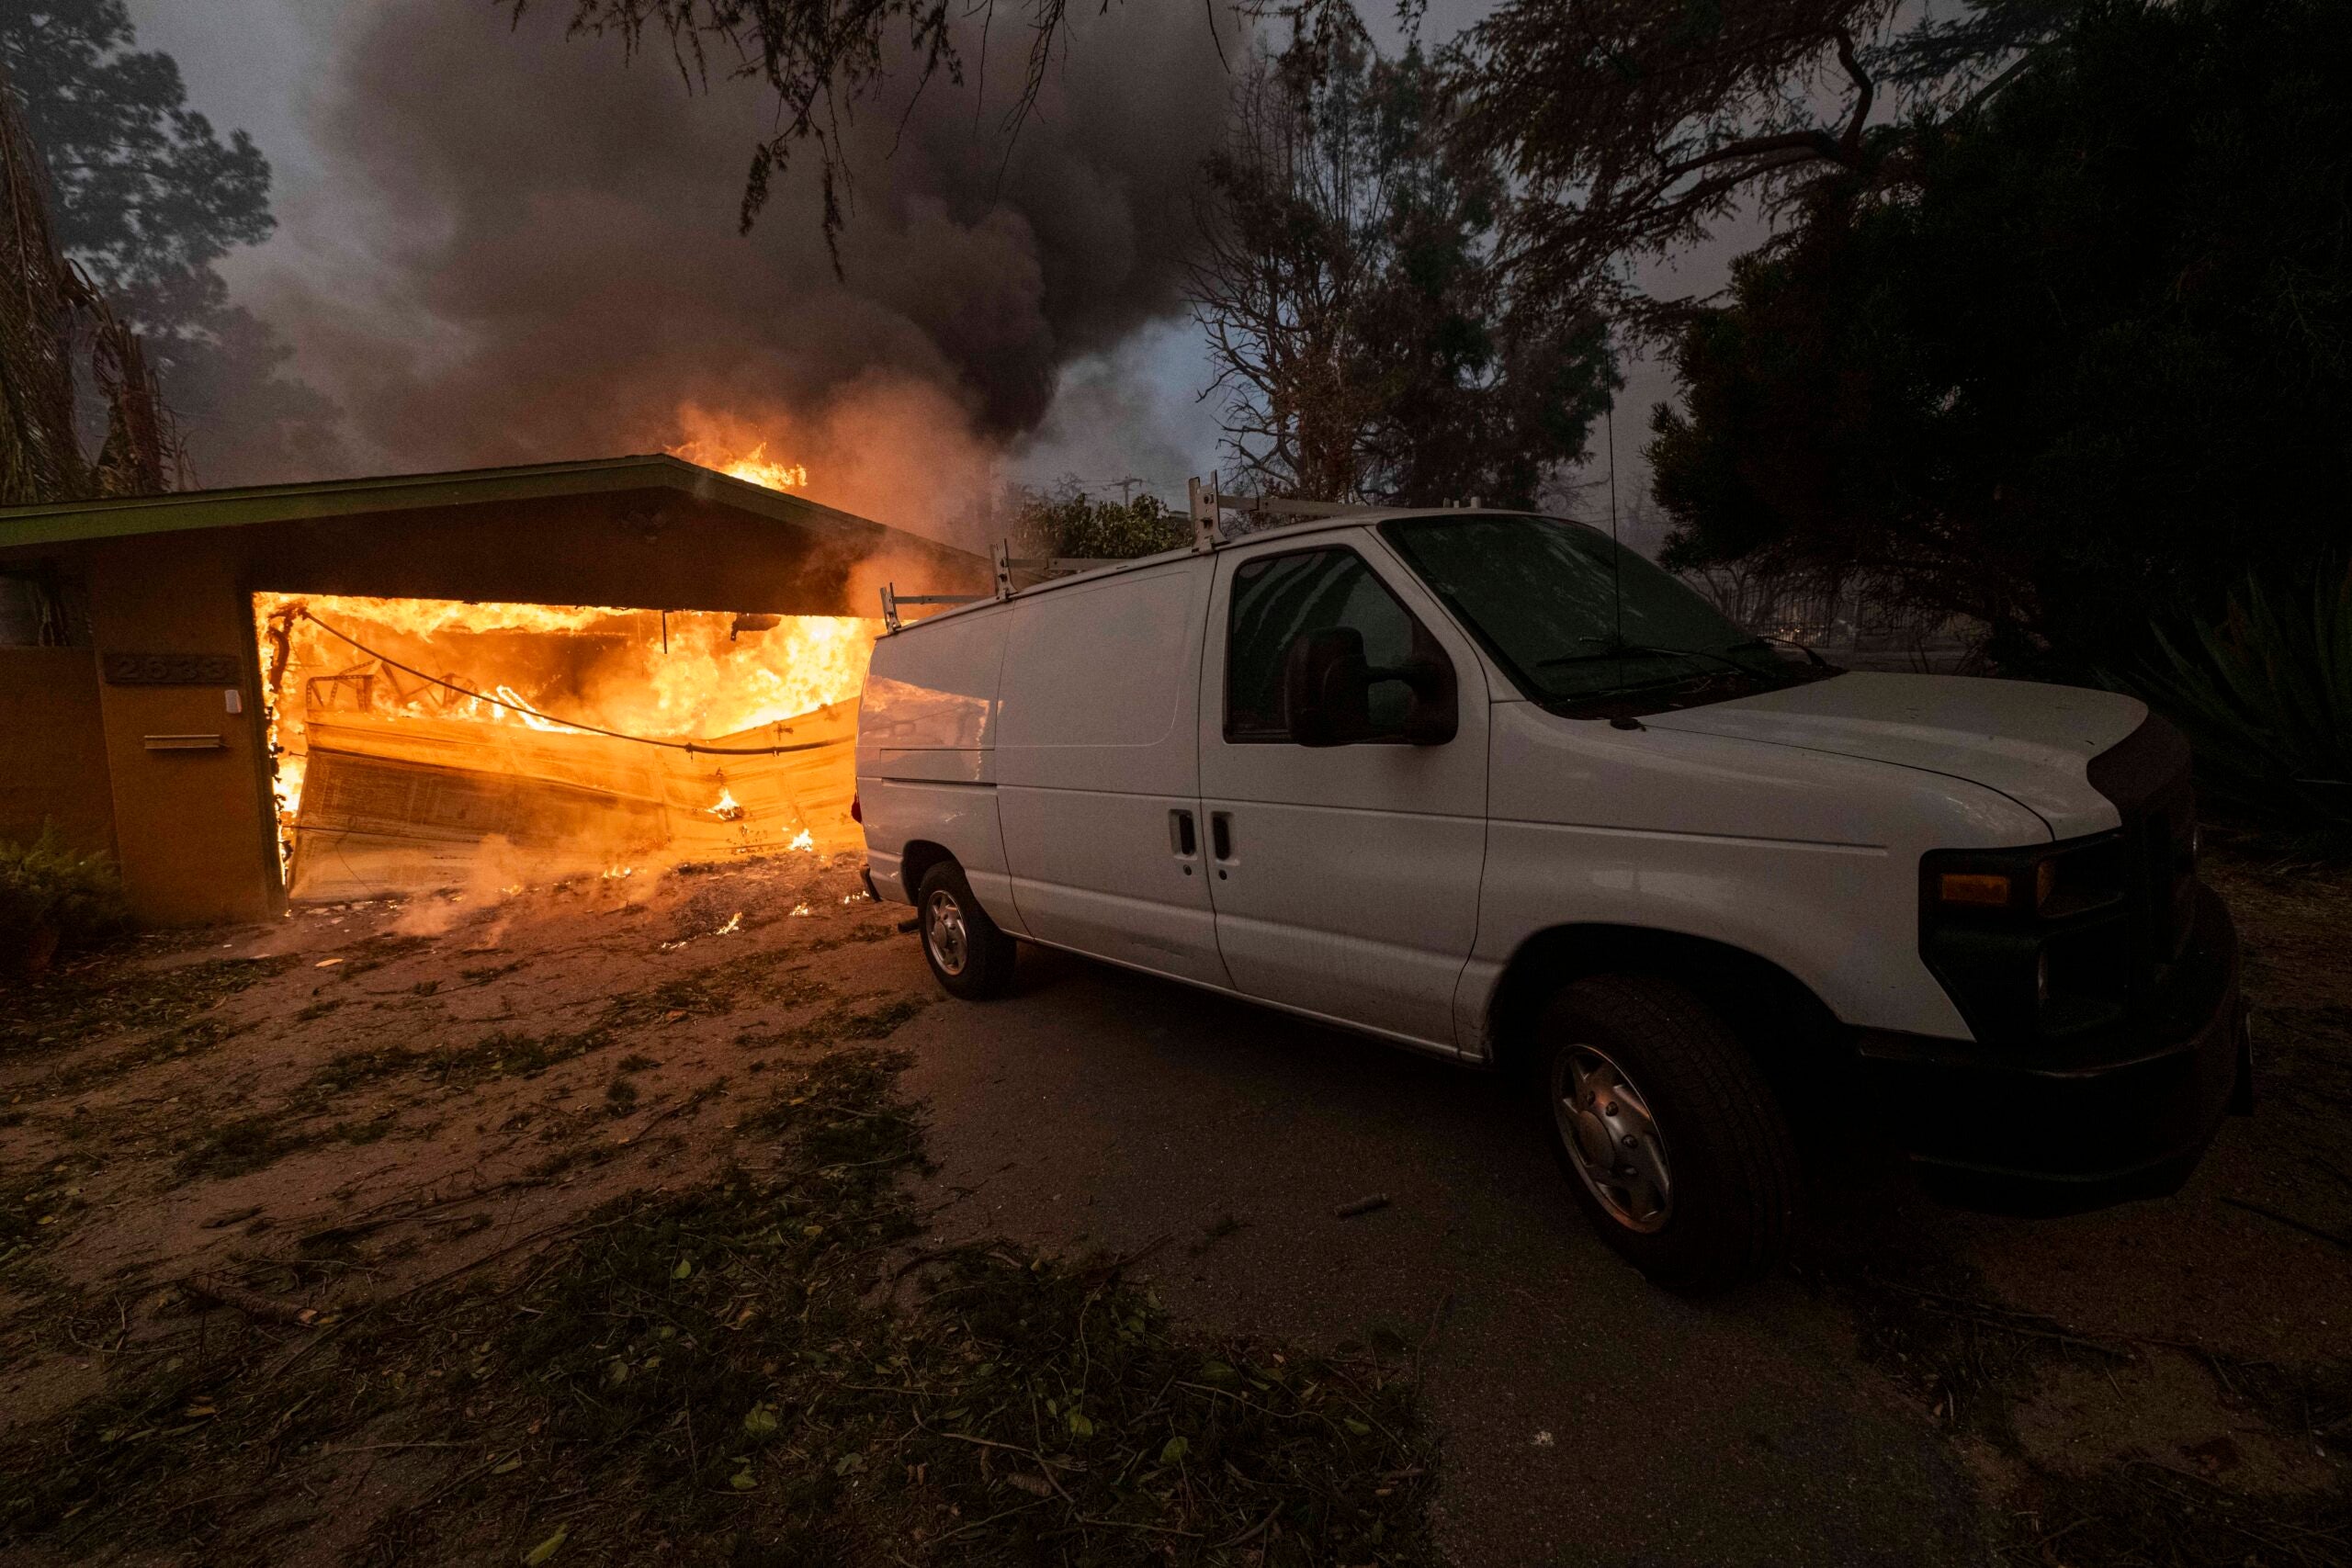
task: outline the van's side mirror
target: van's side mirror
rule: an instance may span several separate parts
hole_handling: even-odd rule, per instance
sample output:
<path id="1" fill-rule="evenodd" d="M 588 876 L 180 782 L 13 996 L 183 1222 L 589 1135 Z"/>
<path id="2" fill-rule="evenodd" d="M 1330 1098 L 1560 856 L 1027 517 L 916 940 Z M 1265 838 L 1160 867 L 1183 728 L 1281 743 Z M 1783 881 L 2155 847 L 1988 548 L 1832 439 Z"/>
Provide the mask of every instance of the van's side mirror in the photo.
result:
<path id="1" fill-rule="evenodd" d="M 1404 739 L 1416 746 L 1440 745 L 1452 741 L 1459 729 L 1457 680 L 1452 661 L 1442 649 L 1418 652 L 1399 668 L 1372 671 L 1373 679 L 1392 678 L 1404 682 L 1411 691 L 1411 699 L 1401 728 Z"/>
<path id="2" fill-rule="evenodd" d="M 1450 742 L 1458 731 L 1457 682 L 1452 662 L 1441 649 L 1421 649 L 1399 667 L 1374 669 L 1367 664 L 1361 631 L 1342 627 L 1300 633 L 1289 649 L 1283 674 L 1283 713 L 1292 741 L 1315 748 L 1343 745 L 1396 737 L 1418 747 Z M 1374 728 L 1370 713 L 1370 691 L 1374 682 L 1400 681 L 1412 694 L 1401 724 L 1395 730 Z"/>
<path id="3" fill-rule="evenodd" d="M 1283 681 L 1283 716 L 1292 741 L 1310 748 L 1345 745 L 1370 739 L 1369 693 L 1371 679 L 1361 632 L 1350 626 L 1302 632 L 1291 644 L 1285 659 Z"/>

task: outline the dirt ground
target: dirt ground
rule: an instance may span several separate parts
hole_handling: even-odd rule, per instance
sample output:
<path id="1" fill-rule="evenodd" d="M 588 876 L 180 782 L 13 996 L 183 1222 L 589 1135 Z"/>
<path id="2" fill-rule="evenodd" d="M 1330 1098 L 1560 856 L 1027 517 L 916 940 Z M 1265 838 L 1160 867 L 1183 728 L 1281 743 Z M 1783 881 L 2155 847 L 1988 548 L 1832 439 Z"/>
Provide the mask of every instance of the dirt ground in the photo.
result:
<path id="1" fill-rule="evenodd" d="M 1650 1292 L 1592 1242 L 1497 1083 L 1161 983 L 1051 955 L 1029 954 L 1016 996 L 987 1008 L 938 1003 L 901 916 L 858 895 L 854 859 L 796 856 L 646 881 L 588 879 L 477 905 L 439 898 L 300 909 L 275 926 L 144 939 L 0 1001 L 0 1439 L 73 1416 L 145 1350 L 248 1314 L 215 1300 L 222 1285 L 322 1313 L 506 1269 L 617 1198 L 660 1203 L 756 1155 L 747 1122 L 773 1076 L 820 1042 L 884 1041 L 912 1055 L 901 1083 L 923 1103 L 933 1168 L 915 1188 L 929 1245 L 1003 1234 L 1047 1249 L 1128 1254 L 1181 1318 L 1327 1347 L 1408 1345 L 1443 1444 L 1436 1508 L 1456 1562 L 1925 1562 L 2308 1563 L 2352 1560 L 2346 1465 L 2352 1406 L 2352 884 L 2341 875 L 2222 860 L 2212 872 L 2245 934 L 2262 1079 L 2259 1114 L 2232 1123 L 2180 1196 L 2053 1222 L 1981 1217 L 1930 1204 L 1896 1171 L 1836 1157 L 1817 1163 L 1806 1238 L 1786 1273 L 1729 1301 L 1693 1307 Z M 1337 1207 L 1376 1191 L 1387 1207 L 1343 1220 Z"/>
<path id="2" fill-rule="evenodd" d="M 325 1309 L 349 1299 L 400 1291 L 517 1248 L 620 1193 L 682 1189 L 727 1163 L 738 1098 L 756 1089 L 774 1053 L 807 1036 L 881 1038 L 931 998 L 866 979 L 868 944 L 895 936 L 896 918 L 859 892 L 854 861 L 799 856 L 650 881 L 592 878 L 471 905 L 456 897 L 299 908 L 277 926 L 157 935 L 56 974 L 0 1014 L 0 1399 L 14 1424 L 38 1420 L 99 1388 L 107 1349 L 181 1295 L 180 1281 L 210 1273 Z"/>

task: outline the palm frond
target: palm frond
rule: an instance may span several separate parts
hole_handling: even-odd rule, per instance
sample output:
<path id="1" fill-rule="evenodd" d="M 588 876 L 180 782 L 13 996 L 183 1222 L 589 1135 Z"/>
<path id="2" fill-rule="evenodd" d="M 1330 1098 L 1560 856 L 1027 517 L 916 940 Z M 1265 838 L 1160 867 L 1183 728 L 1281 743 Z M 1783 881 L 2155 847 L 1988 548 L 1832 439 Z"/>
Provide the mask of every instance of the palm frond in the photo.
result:
<path id="1" fill-rule="evenodd" d="M 2209 802 L 2254 824 L 2295 833 L 2352 834 L 2352 566 L 2318 570 L 2305 591 L 2250 575 L 2218 617 L 2156 632 L 2157 656 L 2109 682 L 2135 694 L 2179 724 L 2196 750 L 2200 795 Z"/>

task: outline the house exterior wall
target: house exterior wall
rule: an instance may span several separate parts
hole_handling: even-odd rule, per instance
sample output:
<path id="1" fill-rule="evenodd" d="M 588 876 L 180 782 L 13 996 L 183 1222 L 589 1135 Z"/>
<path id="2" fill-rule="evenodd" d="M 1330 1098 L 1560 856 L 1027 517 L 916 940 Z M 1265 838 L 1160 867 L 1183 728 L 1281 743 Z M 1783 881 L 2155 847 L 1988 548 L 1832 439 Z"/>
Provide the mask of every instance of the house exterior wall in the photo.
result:
<path id="1" fill-rule="evenodd" d="M 30 841 L 50 823 L 66 843 L 82 852 L 113 854 L 116 851 L 110 778 L 101 716 L 96 654 L 90 648 L 0 647 L 0 841 Z"/>
<path id="2" fill-rule="evenodd" d="M 250 621 L 232 553 L 220 548 L 218 535 L 192 533 L 113 539 L 89 547 L 85 564 L 95 638 L 103 661 L 107 653 L 218 655 L 232 660 L 233 683 L 198 685 L 120 683 L 102 678 L 99 692 L 121 874 L 127 898 L 136 917 L 154 925 L 259 919 L 281 906 L 281 897 L 266 805 L 267 772 Z M 164 738 L 219 738 L 212 748 Z M 228 712 L 232 690 L 240 712 Z"/>

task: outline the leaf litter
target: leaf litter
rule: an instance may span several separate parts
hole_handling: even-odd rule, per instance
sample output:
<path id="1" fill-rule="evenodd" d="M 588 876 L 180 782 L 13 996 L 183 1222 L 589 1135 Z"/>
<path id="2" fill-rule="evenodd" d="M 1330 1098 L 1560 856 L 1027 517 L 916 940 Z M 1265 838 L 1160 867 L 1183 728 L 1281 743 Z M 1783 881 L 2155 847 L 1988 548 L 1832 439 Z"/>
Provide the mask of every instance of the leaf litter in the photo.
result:
<path id="1" fill-rule="evenodd" d="M 358 1525 L 354 1555 L 364 1561 L 789 1562 L 1432 1563 L 1433 1448 L 1406 1366 L 1185 1333 L 1114 1258 L 1061 1259 L 989 1241 L 928 1250 L 900 1177 L 924 1165 L 922 1118 L 893 1087 L 905 1054 L 854 1044 L 793 1066 L 747 1126 L 773 1162 L 608 1202 L 538 1242 L 302 1326 L 186 1311 L 176 1329 L 119 1355 L 105 1393 L 0 1443 L 0 1540 L 84 1558 L 109 1550 L 267 1563 L 300 1554 L 308 1531 L 389 1491 L 401 1498 Z"/>

